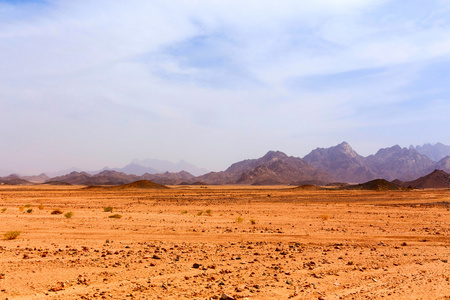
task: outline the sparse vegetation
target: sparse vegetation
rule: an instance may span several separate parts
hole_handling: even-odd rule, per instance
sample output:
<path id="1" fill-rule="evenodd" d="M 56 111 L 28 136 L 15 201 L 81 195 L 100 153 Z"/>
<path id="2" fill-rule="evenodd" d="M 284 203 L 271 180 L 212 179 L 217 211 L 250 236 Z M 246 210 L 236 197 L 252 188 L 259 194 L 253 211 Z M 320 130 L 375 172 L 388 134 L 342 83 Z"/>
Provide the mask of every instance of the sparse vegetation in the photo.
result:
<path id="1" fill-rule="evenodd" d="M 321 217 L 322 221 L 325 221 L 329 219 L 329 216 L 327 214 L 323 214 Z"/>
<path id="2" fill-rule="evenodd" d="M 23 212 L 25 208 L 25 206 L 20 206 L 19 209 L 20 212 Z"/>
<path id="3" fill-rule="evenodd" d="M 104 207 L 104 212 L 113 212 L 113 209 L 115 209 L 111 206 L 107 206 L 109 207 Z"/>
<path id="4" fill-rule="evenodd" d="M 50 213 L 54 215 L 59 214 L 63 214 L 63 212 L 61 210 L 58 209 L 54 210 Z"/>
<path id="5" fill-rule="evenodd" d="M 20 234 L 22 232 L 18 231 L 9 231 L 4 234 L 4 239 L 7 240 L 13 240 L 17 238 Z"/>
<path id="6" fill-rule="evenodd" d="M 184 210 L 180 213 L 183 214 L 187 214 L 188 213 L 187 210 Z"/>
<path id="7" fill-rule="evenodd" d="M 74 214 L 74 213 L 70 211 L 71 212 L 67 212 L 66 214 L 63 215 L 67 218 L 72 218 Z"/>
<path id="8" fill-rule="evenodd" d="M 208 209 L 205 211 L 207 216 L 211 216 L 212 214 L 212 210 L 210 209 Z"/>
<path id="9" fill-rule="evenodd" d="M 244 220 L 245 219 L 241 217 L 243 216 L 240 216 L 236 218 L 235 222 L 238 223 L 242 223 Z"/>
<path id="10" fill-rule="evenodd" d="M 199 216 L 201 216 L 203 213 L 203 211 L 200 211 L 196 214 Z"/>
<path id="11" fill-rule="evenodd" d="M 1 212 L 2 210 L 2 214 L 3 213 L 8 209 L 6 208 L 2 208 Z"/>
<path id="12" fill-rule="evenodd" d="M 118 214 L 114 214 L 114 215 L 109 216 L 109 218 L 113 218 L 118 219 L 122 218 L 122 215 Z"/>
<path id="13" fill-rule="evenodd" d="M 30 213 L 34 212 L 33 211 L 33 209 L 29 209 L 25 212 Z"/>
<path id="14" fill-rule="evenodd" d="M 38 206 L 39 210 L 42 210 L 46 207 L 42 204 L 41 204 Z"/>
<path id="15" fill-rule="evenodd" d="M 23 207 L 29 208 L 32 206 L 29 204 L 28 204 Z"/>

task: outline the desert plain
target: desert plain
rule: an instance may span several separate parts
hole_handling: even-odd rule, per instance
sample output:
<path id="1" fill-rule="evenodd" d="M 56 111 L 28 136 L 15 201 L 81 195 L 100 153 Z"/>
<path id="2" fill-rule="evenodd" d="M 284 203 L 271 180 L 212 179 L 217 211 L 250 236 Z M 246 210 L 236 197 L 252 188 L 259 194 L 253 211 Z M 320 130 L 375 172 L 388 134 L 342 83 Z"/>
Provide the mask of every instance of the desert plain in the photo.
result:
<path id="1" fill-rule="evenodd" d="M 173 186 L 169 189 L 86 189 L 80 186 L 0 186 L 0 299 L 218 299 L 227 297 L 237 299 L 450 299 L 450 190 L 370 191 L 357 191 L 298 189 L 286 186 Z M 4 234 L 11 231 L 21 231 L 15 239 L 5 239 Z M 64 214 L 51 214 L 58 209 Z M 74 214 L 69 218 L 64 215 L 69 212 Z"/>

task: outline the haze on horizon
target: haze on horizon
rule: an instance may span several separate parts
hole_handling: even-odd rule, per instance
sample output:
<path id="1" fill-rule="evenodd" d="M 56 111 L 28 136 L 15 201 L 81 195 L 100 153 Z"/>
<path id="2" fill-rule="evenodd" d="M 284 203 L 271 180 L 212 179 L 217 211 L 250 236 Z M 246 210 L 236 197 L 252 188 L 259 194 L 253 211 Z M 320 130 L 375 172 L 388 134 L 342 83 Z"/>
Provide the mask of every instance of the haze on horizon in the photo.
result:
<path id="1" fill-rule="evenodd" d="M 260 157 L 269 150 L 280 150 L 289 155 L 302 157 L 317 147 L 328 147 L 346 141 L 361 155 L 373 154 L 380 148 L 397 144 L 404 146 L 441 142 L 450 145 L 450 84 L 450 2 L 441 0 L 419 1 L 379 0 L 253 1 L 157 0 L 99 1 L 49 0 L 0 0 L 0 124 L 1 128 L 0 169 L 29 174 L 67 169 L 74 166 L 84 170 L 123 166 L 135 159 L 153 158 L 177 162 L 181 159 L 210 170 L 221 170 L 242 159 Z"/>

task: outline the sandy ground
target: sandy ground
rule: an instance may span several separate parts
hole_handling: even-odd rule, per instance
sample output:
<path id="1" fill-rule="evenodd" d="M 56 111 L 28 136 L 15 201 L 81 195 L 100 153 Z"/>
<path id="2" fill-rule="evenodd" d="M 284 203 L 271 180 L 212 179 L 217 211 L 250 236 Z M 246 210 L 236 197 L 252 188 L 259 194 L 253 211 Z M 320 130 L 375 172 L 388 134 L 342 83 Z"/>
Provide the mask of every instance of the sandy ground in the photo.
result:
<path id="1" fill-rule="evenodd" d="M 152 190 L 104 191 L 84 190 L 79 187 L 2 187 L 0 191 L 0 236 L 9 231 L 21 231 L 15 240 L 0 239 L 0 299 L 219 299 L 224 293 L 236 299 L 450 299 L 450 223 L 450 194 L 448 190 L 381 192 L 357 191 L 315 191 L 295 190 L 288 187 L 175 187 L 169 190 Z M 56 209 L 73 213 L 72 219 L 50 213 Z M 106 206 L 114 207 L 113 212 L 103 212 Z M 120 219 L 108 218 L 115 214 L 123 215 Z"/>

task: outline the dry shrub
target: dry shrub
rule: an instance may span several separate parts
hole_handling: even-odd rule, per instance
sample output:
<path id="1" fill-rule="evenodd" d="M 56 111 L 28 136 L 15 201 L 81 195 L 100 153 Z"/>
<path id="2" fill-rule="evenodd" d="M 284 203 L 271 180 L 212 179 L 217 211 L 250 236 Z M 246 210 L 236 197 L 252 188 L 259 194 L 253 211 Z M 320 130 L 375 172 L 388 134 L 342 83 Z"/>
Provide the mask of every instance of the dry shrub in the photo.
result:
<path id="1" fill-rule="evenodd" d="M 25 208 L 25 206 L 20 206 L 19 209 L 20 212 L 23 212 Z"/>
<path id="2" fill-rule="evenodd" d="M 118 219 L 122 218 L 122 215 L 118 214 L 114 214 L 114 215 L 109 216 L 109 218 L 113 218 Z"/>
<path id="3" fill-rule="evenodd" d="M 180 213 L 183 214 L 187 214 L 188 213 L 187 210 L 184 210 Z"/>
<path id="4" fill-rule="evenodd" d="M 17 238 L 20 234 L 22 232 L 18 231 L 9 231 L 4 234 L 4 239 L 7 240 L 13 240 Z"/>
<path id="5" fill-rule="evenodd" d="M 256 220 L 252 219 L 250 219 L 250 223 L 253 225 L 257 224 L 256 223 Z"/>
<path id="6" fill-rule="evenodd" d="M 203 211 L 200 211 L 196 214 L 199 216 L 201 216 L 203 213 Z"/>
<path id="7" fill-rule="evenodd" d="M 329 219 L 329 216 L 326 214 L 325 214 L 321 216 L 321 218 L 324 222 L 325 221 Z"/>
<path id="8" fill-rule="evenodd" d="M 115 209 L 111 206 L 107 206 L 109 207 L 104 207 L 104 212 L 113 212 L 113 209 Z"/>
<path id="9" fill-rule="evenodd" d="M 66 214 L 63 215 L 67 218 L 72 218 L 74 214 L 74 213 L 70 211 L 71 212 L 67 212 Z"/>
<path id="10" fill-rule="evenodd" d="M 50 213 L 54 215 L 60 214 L 64 214 L 63 213 L 61 210 L 57 209 L 55 210 L 54 210 Z"/>
<path id="11" fill-rule="evenodd" d="M 46 207 L 42 204 L 41 204 L 38 206 L 39 210 L 42 210 Z"/>
<path id="12" fill-rule="evenodd" d="M 238 223 L 242 223 L 244 220 L 245 219 L 241 217 L 243 216 L 240 216 L 236 218 L 235 222 Z"/>
<path id="13" fill-rule="evenodd" d="M 212 214 L 212 210 L 210 209 L 208 209 L 205 211 L 207 216 L 211 216 Z"/>
<path id="14" fill-rule="evenodd" d="M 33 211 L 33 209 L 29 209 L 25 212 L 30 213 L 34 212 Z"/>
<path id="15" fill-rule="evenodd" d="M 2 210 L 2 214 L 3 213 L 8 209 L 6 208 L 2 208 L 1 212 Z"/>

